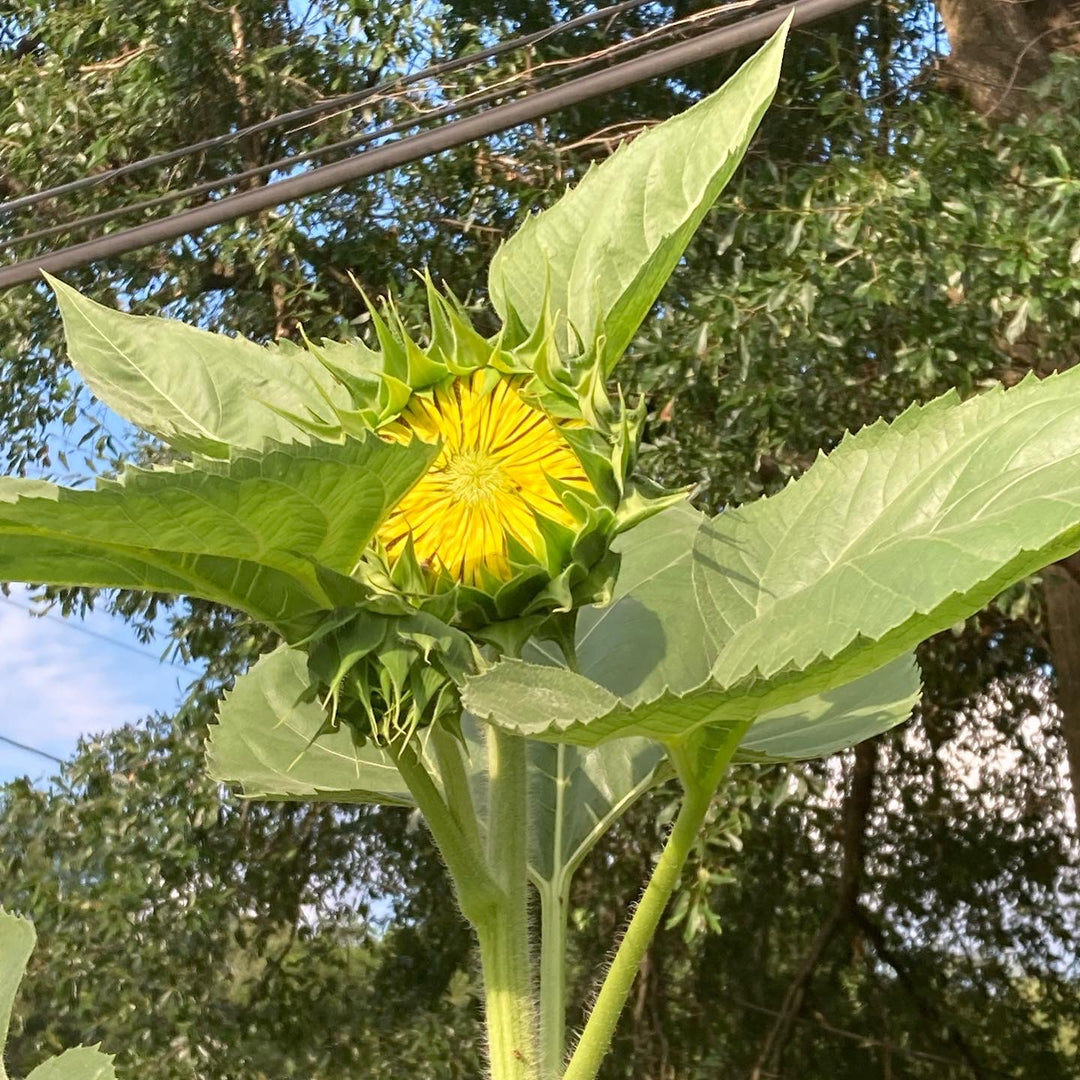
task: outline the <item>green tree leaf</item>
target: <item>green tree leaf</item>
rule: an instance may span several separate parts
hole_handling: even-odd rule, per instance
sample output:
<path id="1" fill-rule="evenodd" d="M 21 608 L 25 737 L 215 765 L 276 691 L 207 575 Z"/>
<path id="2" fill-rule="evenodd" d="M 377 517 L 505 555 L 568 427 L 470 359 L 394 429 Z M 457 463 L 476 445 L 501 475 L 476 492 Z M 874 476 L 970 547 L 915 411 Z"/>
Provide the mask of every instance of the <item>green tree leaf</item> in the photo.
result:
<path id="1" fill-rule="evenodd" d="M 686 248 L 693 233 L 733 173 L 775 92 L 787 33 L 787 23 L 723 87 L 693 107 L 634 139 L 596 168 L 546 212 L 530 218 L 496 253 L 489 268 L 489 289 L 493 304 L 503 321 L 530 332 L 542 321 L 546 303 L 569 324 L 559 325 L 560 344 L 567 353 L 575 352 L 575 332 L 587 349 L 597 342 L 604 371 L 610 371 L 629 343 Z"/>
<path id="2" fill-rule="evenodd" d="M 46 583 L 144 588 L 203 597 L 239 608 L 281 630 L 312 612 L 353 600 L 359 588 L 348 577 L 382 517 L 423 472 L 437 449 L 415 441 L 406 448 L 373 437 L 344 443 L 278 447 L 263 454 L 237 453 L 228 463 L 200 462 L 198 468 L 127 470 L 119 481 L 100 481 L 95 491 L 70 490 L 35 481 L 0 478 L 0 579 Z"/>
<path id="3" fill-rule="evenodd" d="M 327 397 L 340 396 L 343 407 L 349 401 L 330 374 L 308 351 L 292 346 L 262 347 L 242 338 L 210 333 L 174 320 L 130 315 L 91 301 L 63 282 L 46 275 L 60 303 L 70 360 L 94 394 L 122 416 L 177 447 L 212 457 L 227 458 L 230 446 L 257 449 L 267 440 L 308 442 L 308 437 L 275 409 L 315 418 L 328 412 Z"/>
<path id="4" fill-rule="evenodd" d="M 465 701 L 479 715 L 529 735 L 590 745 L 616 735 L 648 735 L 662 740 L 679 739 L 703 725 L 731 726 L 853 681 L 893 661 L 921 641 L 979 609 L 1007 586 L 1080 546 L 1080 375 L 1074 370 L 1039 381 L 1031 378 L 1009 392 L 997 389 L 958 405 L 954 396 L 906 412 L 894 426 L 878 423 L 846 441 L 776 496 L 722 513 L 697 529 L 691 566 L 692 587 L 674 591 L 667 603 L 696 606 L 717 655 L 708 678 L 690 689 L 672 675 L 663 689 L 647 674 L 630 685 L 610 685 L 566 671 L 508 660 L 468 683 Z M 623 637 L 623 647 L 645 666 L 659 664 L 683 639 L 667 635 L 662 617 L 646 618 L 643 611 Z"/>
<path id="5" fill-rule="evenodd" d="M 250 671 L 238 678 L 220 705 L 218 723 L 210 728 L 207 744 L 207 767 L 214 780 L 239 784 L 245 796 L 258 799 L 374 803 L 412 806 L 412 799 L 398 771 L 382 751 L 370 742 L 361 744 L 347 723 L 330 730 L 325 709 L 318 700 L 311 700 L 306 654 L 299 650 L 282 647 L 260 659 Z"/>
<path id="6" fill-rule="evenodd" d="M 7 1080 L 3 1051 L 6 1043 L 15 996 L 36 942 L 36 935 L 32 923 L 0 909 L 0 1080 Z M 116 1080 L 111 1057 L 102 1053 L 96 1047 L 79 1047 L 65 1052 L 43 1063 L 33 1070 L 27 1080 Z"/>

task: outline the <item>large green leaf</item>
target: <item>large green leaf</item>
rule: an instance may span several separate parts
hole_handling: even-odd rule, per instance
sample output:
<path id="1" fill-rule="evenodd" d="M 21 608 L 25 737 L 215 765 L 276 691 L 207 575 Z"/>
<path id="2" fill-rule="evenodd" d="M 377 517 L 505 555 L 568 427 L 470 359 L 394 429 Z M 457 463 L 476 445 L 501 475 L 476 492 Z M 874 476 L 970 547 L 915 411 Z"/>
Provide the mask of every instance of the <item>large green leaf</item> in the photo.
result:
<path id="1" fill-rule="evenodd" d="M 921 686 L 918 668 L 912 654 L 906 653 L 871 674 L 763 714 L 750 726 L 734 757 L 735 762 L 772 763 L 825 757 L 863 740 L 885 732 L 908 719 L 920 696 Z M 718 727 L 716 734 L 723 735 L 723 727 Z"/>
<path id="2" fill-rule="evenodd" d="M 211 728 L 207 743 L 208 770 L 215 780 L 239 784 L 245 796 L 260 799 L 374 803 L 412 805 L 408 789 L 394 765 L 379 748 L 370 743 L 360 744 L 347 723 L 331 729 L 321 702 L 311 699 L 306 655 L 300 650 L 283 647 L 261 658 L 251 670 L 239 678 L 220 706 L 218 723 Z"/>
<path id="3" fill-rule="evenodd" d="M 49 1059 L 34 1069 L 26 1080 L 116 1080 L 112 1056 L 104 1054 L 96 1047 L 76 1047 L 68 1050 L 56 1057 Z"/>
<path id="4" fill-rule="evenodd" d="M 371 742 L 360 744 L 347 724 L 330 727 L 323 704 L 312 698 L 306 655 L 300 650 L 282 647 L 261 659 L 224 698 L 207 741 L 208 772 L 216 781 L 239 784 L 245 797 L 277 801 L 290 800 L 413 805 L 413 799 L 391 760 Z M 640 794 L 652 786 L 663 767 L 664 751 L 657 743 L 642 740 L 624 740 L 590 750 L 535 742 L 530 745 L 530 871 L 535 879 L 563 883 L 595 842 Z M 467 716 L 462 725 L 466 738 L 455 746 L 463 756 L 481 817 L 485 813 L 486 767 L 482 730 Z M 425 754 L 426 764 L 438 781 L 438 765 L 433 756 Z"/>
<path id="5" fill-rule="evenodd" d="M 529 873 L 538 885 L 550 887 L 555 894 L 560 894 L 587 853 L 640 796 L 670 774 L 665 753 L 661 745 L 648 739 L 621 739 L 588 749 L 561 743 L 555 744 L 532 740 L 529 745 Z"/>
<path id="6" fill-rule="evenodd" d="M 329 414 L 326 395 L 346 407 L 347 394 L 312 354 L 290 345 L 263 347 L 241 338 L 209 333 L 173 320 L 129 315 L 93 302 L 59 280 L 48 277 L 61 309 L 70 359 L 92 392 L 119 414 L 177 447 L 213 457 L 227 457 L 230 447 L 259 448 L 265 440 L 308 442 L 308 436 L 269 406 L 306 417 Z"/>
<path id="7" fill-rule="evenodd" d="M 884 666 L 927 637 L 974 612 L 1011 583 L 1080 547 L 1080 370 L 1038 380 L 1030 379 L 1008 392 L 998 389 L 959 405 L 954 395 L 906 413 L 892 426 L 879 423 L 850 438 L 777 496 L 720 514 L 698 529 L 692 560 L 692 588 L 682 588 L 669 604 L 697 606 L 708 646 L 668 633 L 661 610 L 652 625 L 642 616 L 624 646 L 647 662 L 682 648 L 716 650 L 709 677 L 693 688 L 668 673 L 659 681 L 646 676 L 629 686 L 602 684 L 579 674 L 509 661 L 470 683 L 465 696 L 472 710 L 523 733 L 591 745 L 616 735 L 642 734 L 665 740 L 680 738 L 701 725 L 730 726 L 842 685 Z"/>
<path id="8" fill-rule="evenodd" d="M 688 602 L 695 535 L 705 517 L 686 505 L 673 507 L 620 538 L 621 570 L 612 604 L 581 611 L 577 631 L 577 660 L 581 675 L 621 695 L 641 694 L 643 686 L 691 688 L 707 678 L 715 655 L 696 603 Z M 639 796 L 671 773 L 661 744 L 648 738 L 624 738 L 588 747 L 530 741 L 530 869 L 534 879 L 551 884 L 557 895 L 591 847 Z M 765 763 L 825 756 L 855 741 L 884 731 L 907 718 L 919 692 L 919 678 L 912 656 L 905 655 L 875 675 L 762 716 L 750 729 L 736 756 L 736 761 Z M 534 663 L 563 668 L 559 652 L 547 643 L 530 647 L 525 656 Z M 638 648 L 643 639 L 653 643 L 651 651 Z M 506 705 L 515 709 L 520 700 L 510 696 Z"/>
<path id="9" fill-rule="evenodd" d="M 534 740 L 529 745 L 530 779 L 529 834 L 530 873 L 539 885 L 560 896 L 574 871 L 591 848 L 638 797 L 669 773 L 664 747 L 650 739 L 638 738 L 613 741 L 586 749 L 560 743 L 555 745 Z M 619 538 L 620 570 L 612 602 L 604 607 L 589 606 L 579 613 L 576 634 L 577 662 L 583 674 L 594 679 L 606 679 L 609 686 L 627 685 L 639 677 L 645 667 L 659 680 L 664 672 L 693 686 L 707 675 L 712 660 L 692 645 L 707 640 L 698 627 L 684 628 L 691 647 L 640 663 L 642 657 L 626 650 L 626 633 L 642 620 L 654 620 L 676 577 L 688 576 L 693 537 L 703 517 L 686 504 L 671 508 Z M 524 653 L 532 662 L 562 669 L 563 659 L 552 643 L 533 643 Z M 679 635 L 677 623 L 688 611 L 673 605 L 662 612 L 666 624 Z M 696 605 L 689 605 L 690 616 L 696 615 Z"/>
<path id="10" fill-rule="evenodd" d="M 3 1057 L 15 996 L 36 942 L 35 930 L 30 922 L 6 912 L 0 907 L 0 1080 L 8 1080 Z M 33 1070 L 27 1080 L 116 1080 L 111 1056 L 103 1054 L 95 1047 L 77 1047 L 47 1061 Z"/>
<path id="11" fill-rule="evenodd" d="M 786 23 L 722 88 L 688 110 L 634 139 L 596 168 L 546 212 L 529 218 L 497 252 L 488 271 L 491 300 L 503 321 L 530 333 L 542 320 L 546 302 L 561 316 L 559 345 L 573 353 L 575 331 L 587 347 L 598 341 L 604 370 L 610 371 L 629 343 L 685 249 L 693 233 L 733 173 L 774 94 L 777 83 L 787 29 Z"/>
<path id="12" fill-rule="evenodd" d="M 5 1077 L 3 1058 L 3 1048 L 6 1044 L 11 1015 L 18 988 L 35 945 L 36 937 L 33 926 L 29 921 L 10 914 L 0 908 L 0 1078 Z"/>
<path id="13" fill-rule="evenodd" d="M 119 481 L 100 481 L 96 490 L 70 490 L 35 481 L 0 478 L 0 580 L 142 588 L 200 596 L 237 607 L 280 629 L 312 612 L 349 601 L 353 586 L 348 577 L 383 515 L 422 474 L 436 448 L 415 441 L 405 448 L 373 437 L 341 444 L 277 447 L 263 454 L 237 453 L 228 463 L 202 462 L 198 468 L 127 470 Z"/>

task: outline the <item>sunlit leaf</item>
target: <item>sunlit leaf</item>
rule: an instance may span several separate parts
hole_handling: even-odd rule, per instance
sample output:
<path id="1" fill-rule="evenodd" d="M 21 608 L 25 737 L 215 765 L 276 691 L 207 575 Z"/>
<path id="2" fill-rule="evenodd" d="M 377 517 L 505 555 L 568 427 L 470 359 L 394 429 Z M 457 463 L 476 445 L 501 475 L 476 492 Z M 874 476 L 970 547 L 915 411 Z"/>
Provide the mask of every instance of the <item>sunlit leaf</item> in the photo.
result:
<path id="1" fill-rule="evenodd" d="M 620 639 L 610 618 L 603 637 L 649 670 L 655 661 L 665 670 L 663 686 L 649 676 L 622 682 L 509 660 L 470 682 L 465 697 L 473 712 L 525 734 L 592 745 L 616 735 L 647 735 L 664 740 L 679 739 L 705 724 L 729 727 L 867 675 L 907 652 L 922 640 L 976 611 L 1012 582 L 1080 548 L 1080 373 L 1072 371 L 1040 381 L 1031 379 L 1010 391 L 996 390 L 959 405 L 954 396 L 905 413 L 895 425 L 876 424 L 851 438 L 777 495 L 719 515 L 696 530 L 689 585 L 674 586 L 665 600 L 641 605 Z M 682 648 L 717 656 L 707 677 L 694 687 L 685 684 L 689 669 L 664 660 Z M 690 607 L 696 607 L 706 645 L 689 635 L 685 622 Z M 682 611 L 684 622 L 677 633 L 669 630 L 668 610 Z"/>
<path id="2" fill-rule="evenodd" d="M 34 1069 L 26 1080 L 116 1080 L 112 1056 L 104 1054 L 95 1047 L 77 1047 L 66 1051 L 58 1056 L 48 1060 Z"/>
<path id="3" fill-rule="evenodd" d="M 70 360 L 94 394 L 120 415 L 177 447 L 213 457 L 227 457 L 231 446 L 257 449 L 267 440 L 308 442 L 307 435 L 266 404 L 303 416 L 328 414 L 326 395 L 348 401 L 328 371 L 309 353 L 292 345 L 262 347 L 243 338 L 209 333 L 173 320 L 130 315 L 91 301 L 63 282 L 48 277 L 61 308 Z"/>
<path id="4" fill-rule="evenodd" d="M 35 945 L 36 937 L 33 926 L 29 921 L 6 912 L 0 907 L 0 1056 L 6 1043 L 10 1022 L 11 1014 L 18 988 Z"/>
<path id="5" fill-rule="evenodd" d="M 378 747 L 369 742 L 362 744 L 347 723 L 332 728 L 321 702 L 311 699 L 307 657 L 302 651 L 283 647 L 267 655 L 237 681 L 220 706 L 218 723 L 211 728 L 207 743 L 208 770 L 214 779 L 239 784 L 245 796 L 260 799 L 411 805 L 411 797 L 395 766 Z"/>
<path id="6" fill-rule="evenodd" d="M 489 288 L 492 302 L 504 322 L 518 322 L 527 333 L 542 321 L 546 299 L 569 323 L 559 329 L 563 350 L 572 351 L 575 330 L 587 347 L 598 340 L 604 369 L 610 370 L 628 345 L 703 218 L 735 170 L 776 89 L 787 30 L 786 25 L 719 90 L 691 108 L 622 147 L 545 212 L 529 219 L 496 253 L 489 270 Z"/>
<path id="7" fill-rule="evenodd" d="M 32 923 L 0 909 L 0 1078 L 6 1078 L 3 1062 L 3 1054 L 9 1029 L 11 1013 L 17 991 L 36 943 L 36 936 Z M 102 1053 L 95 1047 L 77 1047 L 46 1061 L 31 1072 L 27 1080 L 116 1080 L 111 1056 Z"/>
<path id="8" fill-rule="evenodd" d="M 100 481 L 95 490 L 71 490 L 36 481 L 0 478 L 0 579 L 64 585 L 74 584 L 139 588 L 198 596 L 237 607 L 276 627 L 351 599 L 349 575 L 383 515 L 425 469 L 435 448 L 416 442 L 404 448 L 373 437 L 338 445 L 292 446 L 257 455 L 238 453 L 228 463 L 202 462 L 199 469 L 126 470 L 119 481 Z"/>

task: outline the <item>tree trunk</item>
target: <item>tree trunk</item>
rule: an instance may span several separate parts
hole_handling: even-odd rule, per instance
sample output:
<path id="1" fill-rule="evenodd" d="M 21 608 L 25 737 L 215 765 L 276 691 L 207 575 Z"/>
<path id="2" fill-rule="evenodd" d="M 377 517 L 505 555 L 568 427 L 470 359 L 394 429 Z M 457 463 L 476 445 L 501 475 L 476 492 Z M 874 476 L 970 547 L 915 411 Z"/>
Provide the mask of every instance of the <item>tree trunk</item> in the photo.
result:
<path id="1" fill-rule="evenodd" d="M 943 82 L 960 90 L 975 109 L 984 116 L 999 118 L 1015 116 L 1031 106 L 1028 90 L 1035 81 L 1047 72 L 1051 55 L 1057 51 L 1080 52 L 1080 0 L 938 0 L 937 6 L 948 35 L 951 53 L 943 65 Z"/>
<path id="2" fill-rule="evenodd" d="M 944 84 L 961 92 L 977 112 L 993 120 L 1012 118 L 1037 107 L 1029 92 L 1031 85 L 1048 71 L 1052 54 L 1060 51 L 1080 56 L 1080 0 L 937 0 L 937 6 L 948 35 L 951 54 L 942 66 Z M 1057 678 L 1057 700 L 1061 712 L 1077 823 L 1080 828 L 1080 554 L 1063 561 L 1045 573 L 1044 584 L 1049 639 Z M 1043 374 L 1075 363 L 1073 355 L 1038 355 L 1033 366 Z"/>
<path id="3" fill-rule="evenodd" d="M 1080 554 L 1074 555 L 1047 569 L 1044 574 L 1044 588 L 1048 635 L 1053 653 L 1057 682 L 1057 702 L 1062 714 L 1062 724 L 1077 822 L 1080 826 Z"/>

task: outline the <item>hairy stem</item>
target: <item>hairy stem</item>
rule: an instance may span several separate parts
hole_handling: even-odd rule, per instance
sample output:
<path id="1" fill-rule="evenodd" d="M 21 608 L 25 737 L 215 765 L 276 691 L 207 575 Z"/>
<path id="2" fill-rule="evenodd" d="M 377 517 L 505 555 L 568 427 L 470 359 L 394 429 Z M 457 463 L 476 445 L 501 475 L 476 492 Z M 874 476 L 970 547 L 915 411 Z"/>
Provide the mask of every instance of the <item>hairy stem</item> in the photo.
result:
<path id="1" fill-rule="evenodd" d="M 389 748 L 392 757 L 419 809 L 446 864 L 458 894 L 459 907 L 468 921 L 478 928 L 481 922 L 491 918 L 490 912 L 499 904 L 500 886 L 487 866 L 479 843 L 464 829 L 436 786 L 424 762 L 417 752 L 413 740 L 405 744 Z"/>
<path id="2" fill-rule="evenodd" d="M 487 738 L 489 778 L 489 816 L 487 862 L 499 891 L 498 903 L 477 923 L 483 974 L 490 1064 L 492 1080 L 537 1080 L 538 1069 L 533 981 L 529 948 L 527 859 L 527 768 L 525 739 L 490 727 Z"/>
<path id="3" fill-rule="evenodd" d="M 569 897 L 569 881 L 545 883 L 538 890 L 541 907 L 540 982 L 540 1080 L 559 1080 L 565 1063 L 566 1045 L 566 931 Z"/>
<path id="4" fill-rule="evenodd" d="M 683 867 L 708 811 L 714 791 L 745 731 L 744 726 L 733 731 L 702 775 L 696 777 L 685 761 L 675 761 L 684 787 L 683 802 L 667 842 L 617 951 L 562 1080 L 595 1080 L 611 1042 L 618 1020 L 665 908 L 680 879 Z"/>
<path id="5" fill-rule="evenodd" d="M 479 849 L 481 845 L 478 821 L 465 764 L 461 742 L 458 736 L 445 729 L 441 724 L 436 724 L 431 732 L 430 743 L 434 751 L 448 806 L 469 842 Z"/>

